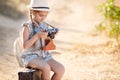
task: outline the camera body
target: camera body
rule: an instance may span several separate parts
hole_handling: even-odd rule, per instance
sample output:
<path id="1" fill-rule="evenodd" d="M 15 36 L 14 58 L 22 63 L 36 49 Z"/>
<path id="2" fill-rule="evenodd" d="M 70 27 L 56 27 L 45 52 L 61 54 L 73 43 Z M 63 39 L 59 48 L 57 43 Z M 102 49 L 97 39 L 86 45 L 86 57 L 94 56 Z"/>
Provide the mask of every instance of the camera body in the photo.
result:
<path id="1" fill-rule="evenodd" d="M 55 37 L 55 34 L 59 31 L 58 28 L 52 28 L 47 30 L 48 34 L 47 36 L 51 38 L 52 39 L 56 38 Z"/>

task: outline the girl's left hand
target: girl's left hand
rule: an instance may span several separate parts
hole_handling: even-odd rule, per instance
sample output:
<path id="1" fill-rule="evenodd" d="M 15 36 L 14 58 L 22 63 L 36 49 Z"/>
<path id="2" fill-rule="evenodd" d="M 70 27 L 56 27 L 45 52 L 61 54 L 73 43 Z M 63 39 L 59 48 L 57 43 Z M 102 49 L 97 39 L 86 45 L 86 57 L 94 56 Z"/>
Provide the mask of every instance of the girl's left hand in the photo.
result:
<path id="1" fill-rule="evenodd" d="M 56 32 L 55 36 L 58 35 L 58 32 Z"/>

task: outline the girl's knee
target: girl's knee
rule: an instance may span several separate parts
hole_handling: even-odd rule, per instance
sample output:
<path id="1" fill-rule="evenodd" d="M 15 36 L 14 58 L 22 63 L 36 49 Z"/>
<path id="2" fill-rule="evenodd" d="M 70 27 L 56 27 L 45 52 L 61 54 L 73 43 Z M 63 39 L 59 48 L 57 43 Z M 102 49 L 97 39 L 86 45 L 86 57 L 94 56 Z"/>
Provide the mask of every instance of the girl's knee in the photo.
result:
<path id="1" fill-rule="evenodd" d="M 64 66 L 62 65 L 60 65 L 57 70 L 56 73 L 57 74 L 62 74 L 60 75 L 64 74 L 65 70 Z"/>
<path id="2" fill-rule="evenodd" d="M 60 67 L 60 71 L 63 75 L 65 71 L 65 70 L 64 66 L 63 65 Z"/>

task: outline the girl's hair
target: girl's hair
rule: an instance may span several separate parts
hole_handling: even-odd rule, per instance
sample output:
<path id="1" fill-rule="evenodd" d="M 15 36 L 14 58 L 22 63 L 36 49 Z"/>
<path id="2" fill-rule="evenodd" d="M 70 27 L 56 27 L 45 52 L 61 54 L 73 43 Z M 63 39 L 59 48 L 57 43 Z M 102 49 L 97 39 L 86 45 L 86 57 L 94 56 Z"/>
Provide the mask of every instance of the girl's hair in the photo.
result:
<path id="1" fill-rule="evenodd" d="M 32 15 L 33 11 L 34 13 L 38 13 L 40 11 L 30 10 L 29 11 L 29 18 L 32 23 L 33 26 L 34 22 L 32 17 L 33 13 Z"/>
<path id="2" fill-rule="evenodd" d="M 30 10 L 29 13 L 29 18 L 33 25 L 32 13 L 32 10 Z"/>

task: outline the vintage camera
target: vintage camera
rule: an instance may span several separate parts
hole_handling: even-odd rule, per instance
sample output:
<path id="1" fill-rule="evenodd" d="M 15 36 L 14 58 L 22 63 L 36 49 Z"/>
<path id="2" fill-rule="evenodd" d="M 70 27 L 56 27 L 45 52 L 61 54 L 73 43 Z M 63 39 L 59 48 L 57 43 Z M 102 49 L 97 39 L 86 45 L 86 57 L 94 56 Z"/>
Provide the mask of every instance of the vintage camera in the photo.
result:
<path id="1" fill-rule="evenodd" d="M 47 36 L 51 38 L 52 39 L 56 38 L 55 37 L 55 34 L 59 31 L 58 28 L 52 28 L 47 30 L 48 34 Z"/>

